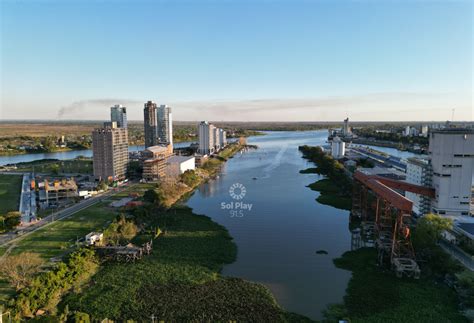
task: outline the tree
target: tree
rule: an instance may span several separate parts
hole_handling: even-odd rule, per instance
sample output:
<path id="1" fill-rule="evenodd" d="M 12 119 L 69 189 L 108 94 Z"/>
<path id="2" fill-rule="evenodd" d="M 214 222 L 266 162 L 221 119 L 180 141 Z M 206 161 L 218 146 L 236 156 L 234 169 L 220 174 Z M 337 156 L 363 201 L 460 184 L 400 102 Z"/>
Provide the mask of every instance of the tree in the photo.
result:
<path id="1" fill-rule="evenodd" d="M 17 290 L 25 287 L 29 285 L 33 277 L 38 271 L 39 267 L 42 265 L 43 261 L 38 254 L 29 252 L 25 252 L 19 255 L 8 256 L 0 264 L 0 271 L 11 284 L 15 286 Z"/>
<path id="2" fill-rule="evenodd" d="M 108 186 L 107 183 L 103 182 L 105 181 L 100 181 L 97 187 L 97 190 L 101 190 L 106 191 L 108 190 Z"/>
<path id="3" fill-rule="evenodd" d="M 420 219 L 417 224 L 413 240 L 414 244 L 417 249 L 429 249 L 433 248 L 441 237 L 441 235 L 444 230 L 448 230 L 452 228 L 452 220 L 447 218 L 442 217 L 438 215 L 431 214 L 427 214 Z"/>
<path id="4" fill-rule="evenodd" d="M 4 216 L 2 220 L 2 224 L 7 231 L 13 229 L 20 224 L 21 220 L 21 216 L 20 212 L 16 211 L 13 211 L 9 212 Z"/>
<path id="5" fill-rule="evenodd" d="M 157 189 L 150 189 L 146 191 L 143 197 L 143 199 L 147 202 L 154 204 L 154 205 L 160 207 L 162 204 L 163 199 L 164 201 L 164 195 L 161 189 L 159 188 Z"/>

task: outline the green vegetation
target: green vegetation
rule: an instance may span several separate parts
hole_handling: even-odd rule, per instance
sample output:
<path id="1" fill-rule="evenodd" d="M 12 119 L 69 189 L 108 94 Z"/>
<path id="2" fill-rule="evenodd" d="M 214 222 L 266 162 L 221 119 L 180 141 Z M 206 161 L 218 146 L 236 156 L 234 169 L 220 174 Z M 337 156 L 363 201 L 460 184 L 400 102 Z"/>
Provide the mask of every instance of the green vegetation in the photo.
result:
<path id="1" fill-rule="evenodd" d="M 137 235 L 138 229 L 133 221 L 127 221 L 122 213 L 119 219 L 112 222 L 107 228 L 104 232 L 104 236 L 105 244 L 110 245 L 125 245 L 128 243 Z"/>
<path id="2" fill-rule="evenodd" d="M 266 288 L 260 285 L 233 278 L 224 278 L 219 275 L 222 266 L 235 260 L 237 249 L 226 229 L 205 216 L 195 215 L 188 207 L 174 207 L 166 211 L 162 211 L 151 216 L 149 226 L 160 227 L 164 232 L 155 240 L 152 254 L 135 264 L 111 263 L 103 267 L 93 278 L 89 287 L 83 291 L 70 294 L 63 302 L 72 310 L 87 313 L 94 319 L 102 319 L 107 318 L 122 321 L 128 319 L 143 321 L 148 320 L 152 314 L 160 320 L 171 321 L 228 321 L 232 320 L 245 321 L 267 321 L 278 322 L 284 320 L 282 311 Z"/>
<path id="3" fill-rule="evenodd" d="M 201 182 L 201 178 L 198 175 L 194 170 L 187 170 L 182 174 L 180 176 L 180 180 L 185 184 L 190 187 L 195 187 Z"/>
<path id="4" fill-rule="evenodd" d="M 428 146 L 429 141 L 429 137 L 411 136 L 403 136 L 402 133 L 405 127 L 399 127 L 392 129 L 395 132 L 376 132 L 376 129 L 372 127 L 361 127 L 353 130 L 355 134 L 361 137 L 367 138 L 371 138 L 380 141 L 385 141 L 397 143 L 403 145 L 401 146 L 408 145 L 418 144 L 422 146 Z"/>
<path id="5" fill-rule="evenodd" d="M 22 175 L 6 175 L 0 174 L 0 214 L 6 213 L 10 211 L 17 211 L 19 208 L 19 204 L 21 192 L 22 182 Z"/>
<path id="6" fill-rule="evenodd" d="M 419 219 L 413 233 L 412 238 L 413 245 L 415 250 L 420 267 L 424 275 L 431 277 L 434 279 L 442 280 L 447 273 L 453 275 L 461 269 L 460 265 L 449 256 L 437 243 L 440 240 L 442 231 L 448 229 L 448 230 L 452 228 L 452 220 L 438 215 L 428 214 Z"/>
<path id="7" fill-rule="evenodd" d="M 352 182 L 345 173 L 343 165 L 324 152 L 321 147 L 300 146 L 299 150 L 303 153 L 303 157 L 308 159 L 316 164 L 318 168 L 309 168 L 299 172 L 304 174 L 311 173 L 321 174 L 328 177 L 308 185 L 312 190 L 319 191 L 320 195 L 316 199 L 319 203 L 332 206 L 344 210 L 350 210 L 352 202 L 351 196 L 352 186 Z"/>
<path id="8" fill-rule="evenodd" d="M 38 253 L 42 258 L 47 259 L 59 256 L 75 248 L 77 239 L 82 238 L 92 231 L 96 231 L 107 226 L 117 215 L 115 211 L 106 207 L 106 202 L 102 202 L 81 211 L 63 220 L 57 221 L 34 232 L 23 238 L 16 243 L 16 247 L 12 251 L 13 254 L 18 254 L 27 251 Z"/>
<path id="9" fill-rule="evenodd" d="M 21 172 L 34 171 L 38 173 L 43 173 L 50 174 L 54 175 L 75 173 L 84 174 L 92 174 L 93 170 L 92 165 L 92 160 L 89 158 L 85 158 L 79 157 L 75 159 L 62 161 L 58 160 L 51 160 L 47 159 L 30 162 L 22 163 L 17 164 L 18 169 L 16 170 Z"/>
<path id="10" fill-rule="evenodd" d="M 350 197 L 344 196 L 339 196 L 340 189 L 334 182 L 329 179 L 322 179 L 307 186 L 315 191 L 321 192 L 320 194 L 316 199 L 319 203 L 332 206 L 338 208 L 338 209 L 349 210 L 351 209 L 352 201 Z"/>
<path id="11" fill-rule="evenodd" d="M 391 271 L 384 271 L 376 265 L 376 249 L 363 248 L 356 251 L 347 252 L 340 258 L 333 260 L 337 267 L 352 271 L 352 277 L 349 283 L 343 305 L 332 306 L 326 312 L 326 317 L 330 320 L 348 318 L 354 323 L 361 322 L 367 323 L 374 322 L 468 322 L 459 312 L 456 294 L 452 289 L 425 278 L 418 280 L 396 278 Z"/>
<path id="12" fill-rule="evenodd" d="M 306 168 L 308 169 L 300 170 L 301 175 L 302 174 L 319 174 L 318 169 L 319 168 Z"/>
<path id="13" fill-rule="evenodd" d="M 55 269 L 42 273 L 35 277 L 27 287 L 21 290 L 14 302 L 14 308 L 17 318 L 24 317 L 33 317 L 39 309 L 46 311 L 50 314 L 56 314 L 57 306 L 63 295 L 72 289 L 78 291 L 83 284 L 88 281 L 93 274 L 97 271 L 99 265 L 94 250 L 84 248 L 74 252 L 68 257 L 67 261 L 59 263 Z"/>
<path id="14" fill-rule="evenodd" d="M 20 224 L 21 220 L 21 216 L 20 212 L 14 211 L 13 212 L 9 212 L 5 215 L 0 215 L 0 233 L 1 233 L 13 230 L 15 228 Z"/>

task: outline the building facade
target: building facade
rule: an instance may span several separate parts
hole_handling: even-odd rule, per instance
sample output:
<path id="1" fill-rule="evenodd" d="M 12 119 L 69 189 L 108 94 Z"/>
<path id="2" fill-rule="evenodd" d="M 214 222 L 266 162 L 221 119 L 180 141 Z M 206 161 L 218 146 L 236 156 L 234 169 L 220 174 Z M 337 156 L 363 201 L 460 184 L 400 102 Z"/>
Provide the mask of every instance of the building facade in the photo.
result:
<path id="1" fill-rule="evenodd" d="M 171 108 L 166 105 L 160 105 L 157 109 L 157 135 L 159 144 L 168 144 L 173 145 L 172 114 Z"/>
<path id="2" fill-rule="evenodd" d="M 185 172 L 185 171 L 190 170 L 194 170 L 195 168 L 195 157 L 193 156 L 172 156 L 167 159 L 166 175 L 170 177 L 177 177 Z"/>
<path id="3" fill-rule="evenodd" d="M 157 131 L 157 104 L 152 101 L 147 101 L 144 105 L 144 128 L 145 144 L 145 148 L 154 146 L 158 144 Z"/>
<path id="4" fill-rule="evenodd" d="M 338 136 L 334 137 L 331 143 L 331 154 L 334 159 L 340 159 L 344 157 L 345 153 L 345 142 L 340 139 Z"/>
<path id="5" fill-rule="evenodd" d="M 432 178 L 432 174 L 430 161 L 428 159 L 414 158 L 409 158 L 407 162 L 406 181 L 409 183 L 421 186 L 430 187 L 432 186 L 431 180 Z M 413 202 L 413 211 L 416 215 L 421 216 L 430 212 L 431 208 L 431 200 L 429 197 L 417 194 L 410 192 L 405 192 L 406 197 Z"/>
<path id="6" fill-rule="evenodd" d="M 349 118 L 346 118 L 344 121 L 344 123 L 342 131 L 342 135 L 345 136 L 350 136 L 352 134 L 351 129 L 349 123 Z"/>
<path id="7" fill-rule="evenodd" d="M 470 208 L 472 184 L 472 178 L 474 167 L 474 130 L 465 129 L 447 128 L 447 129 L 431 131 L 429 138 L 429 153 L 431 158 L 432 172 L 432 186 L 436 192 L 436 196 L 431 202 L 432 212 L 439 215 L 462 216 L 467 216 L 470 212 Z"/>
<path id="8" fill-rule="evenodd" d="M 112 106 L 111 109 L 111 121 L 117 123 L 117 127 L 120 128 L 126 128 L 128 127 L 127 118 L 127 113 L 126 108 L 119 104 Z"/>
<path id="9" fill-rule="evenodd" d="M 213 141 L 214 133 L 214 126 L 206 121 L 202 121 L 199 125 L 198 127 L 199 141 L 199 145 L 198 152 L 202 155 L 209 155 L 213 153 L 214 153 L 214 139 Z"/>
<path id="10" fill-rule="evenodd" d="M 143 159 L 144 157 L 143 166 L 143 179 L 150 181 L 155 181 L 162 180 L 166 176 L 167 160 L 172 154 L 172 150 L 170 153 L 169 145 L 155 145 L 157 146 L 148 147 L 143 153 Z"/>
<path id="11" fill-rule="evenodd" d="M 95 178 L 99 180 L 113 180 L 125 178 L 128 164 L 128 133 L 127 128 L 118 128 L 116 122 L 112 122 L 110 123 L 104 123 L 104 127 L 102 128 L 95 129 L 92 134 L 93 162 L 93 169 Z"/>

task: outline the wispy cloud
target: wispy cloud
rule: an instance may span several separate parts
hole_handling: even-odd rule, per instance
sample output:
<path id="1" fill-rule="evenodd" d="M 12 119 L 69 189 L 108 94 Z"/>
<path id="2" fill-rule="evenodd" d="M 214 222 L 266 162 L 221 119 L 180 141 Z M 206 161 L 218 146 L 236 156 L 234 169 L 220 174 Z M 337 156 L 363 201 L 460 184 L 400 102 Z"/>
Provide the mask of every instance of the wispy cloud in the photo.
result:
<path id="1" fill-rule="evenodd" d="M 331 121 L 340 120 L 348 115 L 352 119 L 361 121 L 370 120 L 378 121 L 385 120 L 446 120 L 450 118 L 452 108 L 456 108 L 456 120 L 473 120 L 472 94 L 407 92 L 388 92 L 346 96 L 333 96 L 314 98 L 274 98 L 239 100 L 211 100 L 189 101 L 173 101 L 165 102 L 155 99 L 157 103 L 170 105 L 173 109 L 174 120 L 191 121 L 203 120 L 222 121 Z M 108 119 L 109 108 L 115 104 L 123 104 L 128 108 L 129 120 L 141 120 L 143 116 L 143 104 L 148 98 L 141 100 L 131 99 L 105 98 L 76 101 L 61 107 L 57 113 L 58 119 Z"/>
<path id="2" fill-rule="evenodd" d="M 126 99 L 93 99 L 91 100 L 86 100 L 76 101 L 70 104 L 61 107 L 58 112 L 57 117 L 60 119 L 70 116 L 74 116 L 79 113 L 88 111 L 91 108 L 104 107 L 102 108 L 110 107 L 116 104 L 128 105 L 132 104 L 134 105 L 142 102 L 138 101 Z"/>

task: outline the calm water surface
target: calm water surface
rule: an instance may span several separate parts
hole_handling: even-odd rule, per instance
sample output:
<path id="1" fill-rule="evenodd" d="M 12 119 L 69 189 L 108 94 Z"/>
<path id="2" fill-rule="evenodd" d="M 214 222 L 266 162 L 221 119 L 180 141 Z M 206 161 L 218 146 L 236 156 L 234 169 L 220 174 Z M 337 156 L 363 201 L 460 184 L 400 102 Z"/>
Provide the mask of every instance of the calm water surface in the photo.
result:
<path id="1" fill-rule="evenodd" d="M 301 157 L 297 147 L 304 144 L 313 145 L 323 144 L 326 139 L 327 131 L 313 131 L 311 132 L 269 132 L 268 135 L 249 138 L 248 143 L 259 145 L 259 149 L 237 155 L 225 164 L 222 175 L 217 179 L 202 185 L 190 199 L 187 204 L 197 213 L 207 215 L 227 228 L 238 246 L 238 259 L 232 264 L 225 266 L 223 274 L 238 277 L 265 284 L 272 291 L 280 305 L 287 310 L 303 314 L 315 319 L 321 318 L 321 312 L 328 304 L 342 302 L 351 273 L 334 267 L 332 260 L 350 249 L 350 233 L 348 227 L 349 212 L 322 205 L 314 200 L 319 195 L 305 186 L 317 180 L 319 175 L 309 174 L 299 174 L 300 170 L 314 166 Z M 245 185 L 246 193 L 241 202 L 252 205 L 251 209 L 243 210 L 241 214 L 236 214 L 228 209 L 222 209 L 222 203 L 228 205 L 239 201 L 232 198 L 229 193 L 229 189 L 235 182 Z M 328 251 L 328 255 L 319 255 L 315 252 L 321 249 Z M 233 191 L 238 194 L 240 189 Z"/>

